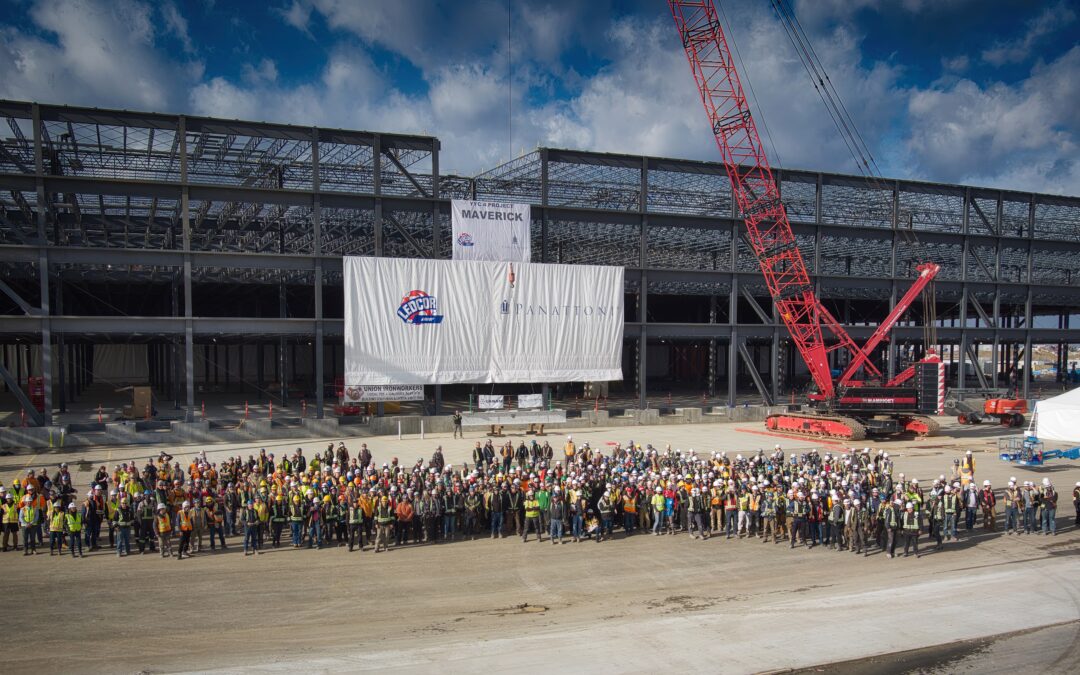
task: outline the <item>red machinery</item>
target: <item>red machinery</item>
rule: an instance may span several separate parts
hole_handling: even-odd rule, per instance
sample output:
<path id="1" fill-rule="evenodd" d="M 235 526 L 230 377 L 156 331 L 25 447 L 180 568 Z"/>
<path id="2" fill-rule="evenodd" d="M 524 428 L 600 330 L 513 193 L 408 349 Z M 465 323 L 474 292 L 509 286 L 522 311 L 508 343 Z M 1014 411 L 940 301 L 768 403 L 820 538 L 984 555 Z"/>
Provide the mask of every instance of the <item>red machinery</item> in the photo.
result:
<path id="1" fill-rule="evenodd" d="M 991 398 L 984 402 L 982 411 L 961 412 L 957 417 L 957 421 L 962 425 L 973 424 L 978 424 L 988 419 L 994 419 L 1003 426 L 1013 428 L 1022 426 L 1025 421 L 1024 415 L 1029 412 L 1026 399 Z"/>
<path id="2" fill-rule="evenodd" d="M 767 419 L 768 428 L 789 433 L 856 440 L 871 434 L 887 434 L 908 431 L 923 435 L 933 434 L 939 426 L 927 415 L 941 412 L 944 401 L 944 366 L 933 353 L 887 382 L 871 360 L 873 350 L 883 341 L 917 295 L 933 280 L 940 268 L 931 262 L 918 266 L 919 278 L 863 347 L 859 347 L 816 296 L 750 110 L 713 0 L 669 0 L 670 7 L 732 186 L 733 195 L 746 224 L 747 234 L 776 308 L 819 391 L 810 397 L 815 412 L 774 414 Z M 837 381 L 833 382 L 828 356 L 834 350 L 845 350 L 850 356 L 849 365 Z M 915 387 L 901 386 L 914 377 Z M 827 345 L 825 330 L 833 343 Z"/>

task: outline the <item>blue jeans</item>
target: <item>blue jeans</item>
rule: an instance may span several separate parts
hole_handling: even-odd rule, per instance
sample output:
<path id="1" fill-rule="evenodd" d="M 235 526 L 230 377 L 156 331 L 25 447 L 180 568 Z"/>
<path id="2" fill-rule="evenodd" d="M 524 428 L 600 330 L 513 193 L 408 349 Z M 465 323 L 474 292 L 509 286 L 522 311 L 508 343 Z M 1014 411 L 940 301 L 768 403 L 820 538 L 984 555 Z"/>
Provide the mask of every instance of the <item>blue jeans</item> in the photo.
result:
<path id="1" fill-rule="evenodd" d="M 563 521 L 558 519 L 553 519 L 550 523 L 549 533 L 552 540 L 558 539 L 561 540 L 563 536 Z"/>
<path id="2" fill-rule="evenodd" d="M 50 553 L 55 548 L 58 552 L 62 553 L 62 549 L 65 537 L 63 532 L 50 531 Z"/>
<path id="3" fill-rule="evenodd" d="M 579 513 L 575 513 L 572 517 L 571 522 L 571 532 L 573 537 L 580 539 L 583 533 L 583 518 Z"/>
<path id="4" fill-rule="evenodd" d="M 652 530 L 654 534 L 659 533 L 663 528 L 664 523 L 665 519 L 665 512 L 662 510 L 654 510 L 654 524 Z"/>
<path id="5" fill-rule="evenodd" d="M 309 528 L 309 535 L 308 548 L 312 548 L 312 546 L 321 547 L 320 527 L 318 523 L 312 523 Z"/>
<path id="6" fill-rule="evenodd" d="M 210 538 L 210 544 L 212 551 L 215 547 L 215 533 L 220 541 L 221 548 L 226 548 L 224 529 L 222 525 L 213 525 L 209 528 Z"/>
<path id="7" fill-rule="evenodd" d="M 958 539 L 957 532 L 957 513 L 946 513 L 945 515 L 944 536 L 954 539 Z"/>
<path id="8" fill-rule="evenodd" d="M 737 520 L 738 512 L 734 509 L 727 509 L 725 512 L 726 536 L 730 537 L 737 534 Z"/>
<path id="9" fill-rule="evenodd" d="M 491 534 L 493 535 L 502 533 L 504 518 L 504 514 L 501 512 L 493 512 L 491 515 Z"/>
<path id="10" fill-rule="evenodd" d="M 613 518 L 610 516 L 606 516 L 602 518 L 601 525 L 601 534 L 609 536 L 613 535 Z"/>
<path id="11" fill-rule="evenodd" d="M 623 524 L 624 531 L 628 534 L 632 532 L 636 529 L 637 517 L 636 513 L 623 512 L 624 521 Z"/>
<path id="12" fill-rule="evenodd" d="M 245 526 L 244 541 L 244 550 L 246 554 L 249 549 L 253 551 L 258 551 L 258 526 L 252 526 Z"/>
<path id="13" fill-rule="evenodd" d="M 78 554 L 82 556 L 82 541 L 78 533 L 69 533 L 69 547 L 71 551 L 72 557 L 75 557 L 75 551 L 78 547 Z"/>
<path id="14" fill-rule="evenodd" d="M 448 538 L 454 535 L 455 531 L 456 514 L 444 514 L 443 521 L 443 532 L 444 538 Z"/>
<path id="15" fill-rule="evenodd" d="M 976 517 L 976 508 L 966 508 L 965 513 L 965 525 L 966 529 L 970 531 L 974 528 Z"/>
<path id="16" fill-rule="evenodd" d="M 117 555 L 125 554 L 126 555 L 131 553 L 130 533 L 132 528 L 125 526 L 116 528 L 117 533 L 116 546 Z"/>
<path id="17" fill-rule="evenodd" d="M 1042 529 L 1043 533 L 1051 533 L 1056 534 L 1056 508 L 1046 508 L 1044 507 L 1042 511 L 1041 518 Z"/>
<path id="18" fill-rule="evenodd" d="M 1025 533 L 1030 533 L 1036 529 L 1035 510 L 1033 507 L 1025 507 L 1024 512 L 1024 529 Z"/>
<path id="19" fill-rule="evenodd" d="M 302 532 L 303 526 L 301 521 L 292 521 L 290 525 L 292 544 L 298 547 L 301 545 L 302 537 Z"/>
<path id="20" fill-rule="evenodd" d="M 1014 506 L 1010 506 L 1005 509 L 1005 529 L 1007 533 L 1010 529 L 1018 531 L 1020 526 L 1018 509 Z"/>
<path id="21" fill-rule="evenodd" d="M 236 535 L 236 512 L 231 509 L 225 509 L 224 513 L 225 527 L 227 532 L 231 535 Z"/>

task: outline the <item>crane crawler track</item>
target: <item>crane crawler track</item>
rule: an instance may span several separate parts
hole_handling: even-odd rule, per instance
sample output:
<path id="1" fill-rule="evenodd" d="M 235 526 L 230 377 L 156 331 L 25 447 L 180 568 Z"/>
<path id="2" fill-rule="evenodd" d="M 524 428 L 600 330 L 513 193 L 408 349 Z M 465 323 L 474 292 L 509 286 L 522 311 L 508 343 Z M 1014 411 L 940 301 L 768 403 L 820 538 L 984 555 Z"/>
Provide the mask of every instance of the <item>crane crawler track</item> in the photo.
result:
<path id="1" fill-rule="evenodd" d="M 787 413 L 782 413 L 769 416 L 766 420 L 766 426 L 771 430 L 811 438 L 819 438 L 856 441 L 865 439 L 867 435 L 865 426 L 855 419 L 850 417 L 830 415 Z"/>

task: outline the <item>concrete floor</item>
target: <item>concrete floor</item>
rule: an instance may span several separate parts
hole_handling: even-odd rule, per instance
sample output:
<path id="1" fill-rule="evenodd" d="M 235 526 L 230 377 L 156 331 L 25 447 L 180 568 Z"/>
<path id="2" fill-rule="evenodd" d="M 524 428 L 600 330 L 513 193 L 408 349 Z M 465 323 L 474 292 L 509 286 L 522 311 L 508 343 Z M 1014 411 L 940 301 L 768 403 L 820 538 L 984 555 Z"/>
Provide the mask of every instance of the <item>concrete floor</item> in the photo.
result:
<path id="1" fill-rule="evenodd" d="M 977 452 L 976 476 L 1002 486 L 1009 476 L 1035 481 L 1050 475 L 1062 494 L 1057 537 L 973 533 L 921 559 L 895 559 L 743 541 L 643 536 L 556 546 L 505 539 L 404 547 L 385 554 L 283 550 L 245 559 L 234 540 L 227 553 L 203 554 L 182 562 L 150 556 L 120 560 L 102 551 L 82 560 L 4 554 L 0 609 L 11 617 L 0 653 L 6 672 L 38 672 L 43 654 L 64 670 L 83 672 L 261 671 L 534 672 L 744 672 L 807 667 L 897 653 L 1073 621 L 1080 617 L 1080 533 L 1071 525 L 1071 486 L 1080 479 L 1080 464 L 1063 462 L 1040 470 L 1011 466 L 996 459 L 996 427 L 962 428 L 948 423 L 941 437 L 882 444 L 897 460 L 896 469 L 926 480 L 946 471 L 967 447 Z M 756 423 L 576 430 L 572 435 L 595 445 L 617 439 L 703 451 L 749 452 L 778 443 L 791 450 L 815 445 L 768 436 Z M 6 483 L 26 469 L 69 461 L 81 487 L 97 464 L 156 455 L 156 448 L 101 449 L 75 453 L 24 454 L 0 458 L 0 475 Z M 476 434 L 462 442 L 443 437 L 366 439 L 379 463 L 396 455 L 409 464 L 441 443 L 449 462 L 465 461 Z M 1028 654 L 1029 672 L 1075 672 L 1079 655 L 1076 630 L 1054 629 Z M 206 447 L 211 457 L 258 452 L 257 446 Z M 181 462 L 200 448 L 178 448 L 173 452 Z M 323 448 L 326 440 L 301 443 L 306 450 Z M 296 442 L 267 446 L 270 451 L 295 448 Z M 930 663 L 949 663 L 948 649 Z"/>

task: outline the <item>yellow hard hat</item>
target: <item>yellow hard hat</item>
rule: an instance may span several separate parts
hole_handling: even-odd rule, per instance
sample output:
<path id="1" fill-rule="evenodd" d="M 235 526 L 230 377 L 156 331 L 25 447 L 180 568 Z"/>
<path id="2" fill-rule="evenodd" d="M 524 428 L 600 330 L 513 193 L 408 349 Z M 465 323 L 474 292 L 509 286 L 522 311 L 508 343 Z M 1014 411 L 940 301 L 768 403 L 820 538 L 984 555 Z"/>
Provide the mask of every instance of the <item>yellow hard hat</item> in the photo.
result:
<path id="1" fill-rule="evenodd" d="M 331 503 L 331 498 L 329 495 L 325 495 L 323 501 L 326 503 Z"/>

